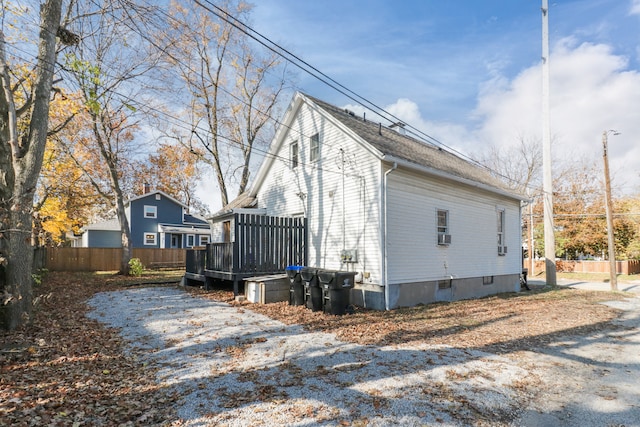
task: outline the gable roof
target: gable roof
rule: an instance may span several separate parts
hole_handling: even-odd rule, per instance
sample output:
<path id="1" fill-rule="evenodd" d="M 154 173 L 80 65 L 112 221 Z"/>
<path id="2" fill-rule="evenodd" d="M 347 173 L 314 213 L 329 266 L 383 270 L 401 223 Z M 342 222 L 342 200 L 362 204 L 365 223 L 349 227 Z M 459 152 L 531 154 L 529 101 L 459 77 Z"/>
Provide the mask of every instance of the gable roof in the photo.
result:
<path id="1" fill-rule="evenodd" d="M 255 197 L 272 164 L 278 156 L 276 155 L 301 105 L 305 103 L 324 116 L 336 126 L 348 134 L 382 161 L 393 163 L 415 170 L 420 173 L 441 177 L 484 189 L 517 200 L 527 200 L 527 197 L 510 188 L 500 180 L 491 174 L 489 170 L 466 160 L 450 152 L 398 132 L 375 121 L 367 120 L 350 112 L 298 91 L 293 98 L 271 144 L 269 151 L 262 164 L 249 191 L 248 197 Z"/>
<path id="2" fill-rule="evenodd" d="M 382 155 L 382 159 L 391 162 L 400 161 L 405 167 L 413 165 L 425 171 L 429 170 L 438 171 L 462 179 L 468 183 L 473 182 L 483 184 L 504 194 L 523 200 L 526 199 L 507 186 L 483 167 L 465 160 L 454 154 L 439 147 L 424 142 L 373 121 L 367 120 L 350 112 L 308 95 L 303 95 L 346 127 L 355 133 L 363 140 L 377 150 Z"/>
<path id="3" fill-rule="evenodd" d="M 130 198 L 125 202 L 125 205 L 129 205 L 131 202 L 145 198 L 151 196 L 155 196 L 153 195 L 159 194 L 184 208 L 188 208 L 186 207 L 188 206 L 181 202 L 164 192 L 160 190 L 156 190 Z"/>

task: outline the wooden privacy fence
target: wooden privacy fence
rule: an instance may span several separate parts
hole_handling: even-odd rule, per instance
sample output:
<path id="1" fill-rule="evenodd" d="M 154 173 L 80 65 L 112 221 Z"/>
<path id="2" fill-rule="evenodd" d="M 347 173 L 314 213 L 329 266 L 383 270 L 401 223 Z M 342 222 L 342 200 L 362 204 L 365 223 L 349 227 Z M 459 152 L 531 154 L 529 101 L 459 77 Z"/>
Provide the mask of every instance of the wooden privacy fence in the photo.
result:
<path id="1" fill-rule="evenodd" d="M 233 265 L 233 271 L 242 273 L 253 272 L 262 272 L 267 273 L 284 271 L 288 265 L 306 265 L 306 218 L 287 218 L 256 215 L 247 215 L 239 214 L 236 219 Z"/>
<path id="2" fill-rule="evenodd" d="M 50 271 L 116 271 L 120 269 L 122 254 L 122 248 L 79 248 L 62 247 L 58 248 L 45 248 L 45 255 L 44 266 Z M 132 258 L 139 258 L 144 266 L 148 268 L 164 267 L 185 268 L 186 249 L 134 248 L 132 252 Z"/>
<path id="3" fill-rule="evenodd" d="M 558 272 L 598 273 L 609 273 L 610 269 L 610 265 L 609 261 L 601 261 L 557 260 L 556 263 L 556 268 Z M 627 275 L 640 273 L 640 260 L 624 260 L 622 261 L 616 261 L 616 269 L 617 273 Z M 535 260 L 535 272 L 545 271 L 545 264 L 544 260 Z M 530 265 L 529 259 L 525 259 L 524 262 L 525 267 Z"/>

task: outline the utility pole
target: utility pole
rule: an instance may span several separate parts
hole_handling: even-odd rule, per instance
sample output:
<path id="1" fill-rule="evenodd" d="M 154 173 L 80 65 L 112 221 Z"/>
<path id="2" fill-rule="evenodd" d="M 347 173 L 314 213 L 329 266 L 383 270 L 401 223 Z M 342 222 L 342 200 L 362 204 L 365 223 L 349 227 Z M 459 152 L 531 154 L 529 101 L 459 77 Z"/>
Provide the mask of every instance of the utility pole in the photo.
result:
<path id="1" fill-rule="evenodd" d="M 613 219 L 611 189 L 608 155 L 608 134 L 619 135 L 619 133 L 613 130 L 608 131 L 604 131 L 602 136 L 605 184 L 605 201 L 607 225 L 608 251 L 610 266 L 610 286 L 612 291 L 617 291 L 617 274 L 615 248 L 615 241 Z"/>
<path id="2" fill-rule="evenodd" d="M 542 111 L 543 131 L 542 135 L 543 145 L 543 186 L 544 220 L 545 264 L 546 284 L 553 286 L 557 285 L 555 256 L 555 244 L 553 214 L 553 185 L 551 165 L 551 148 L 550 125 L 549 98 L 549 55 L 548 0 L 542 0 Z"/>

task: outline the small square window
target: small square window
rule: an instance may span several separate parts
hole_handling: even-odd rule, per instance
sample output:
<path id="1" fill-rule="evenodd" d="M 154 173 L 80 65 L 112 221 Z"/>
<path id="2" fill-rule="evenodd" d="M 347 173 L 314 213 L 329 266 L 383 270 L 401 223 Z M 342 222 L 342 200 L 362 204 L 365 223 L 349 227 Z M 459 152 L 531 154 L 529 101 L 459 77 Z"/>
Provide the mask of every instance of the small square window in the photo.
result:
<path id="1" fill-rule="evenodd" d="M 320 156 L 320 145 L 319 134 L 315 133 L 317 134 L 312 135 L 310 139 L 310 161 L 314 162 L 318 160 Z"/>
<path id="2" fill-rule="evenodd" d="M 298 141 L 294 142 L 290 145 L 290 161 L 291 169 L 294 169 L 298 167 L 299 161 L 299 150 Z"/>
<path id="3" fill-rule="evenodd" d="M 201 235 L 200 237 L 199 235 L 200 242 L 200 246 L 204 246 L 208 244 L 210 240 L 210 236 L 206 235 Z"/>
<path id="4" fill-rule="evenodd" d="M 153 206 L 145 205 L 144 208 L 144 217 L 147 218 L 157 218 L 157 206 Z"/>
<path id="5" fill-rule="evenodd" d="M 439 280 L 438 283 L 438 289 L 448 289 L 452 287 L 452 280 L 448 279 L 443 279 L 445 280 Z"/>
<path id="6" fill-rule="evenodd" d="M 489 285 L 494 283 L 494 277 L 492 276 L 483 276 L 483 285 Z"/>
<path id="7" fill-rule="evenodd" d="M 145 245 L 154 246 L 156 245 L 156 233 L 145 233 L 144 236 L 144 243 Z"/>

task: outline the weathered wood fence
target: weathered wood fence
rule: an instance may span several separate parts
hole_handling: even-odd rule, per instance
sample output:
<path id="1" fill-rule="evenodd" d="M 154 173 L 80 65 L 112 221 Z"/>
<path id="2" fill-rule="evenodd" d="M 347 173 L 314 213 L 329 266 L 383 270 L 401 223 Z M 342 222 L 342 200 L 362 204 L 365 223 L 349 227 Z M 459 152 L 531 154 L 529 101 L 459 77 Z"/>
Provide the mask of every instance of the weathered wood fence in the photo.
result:
<path id="1" fill-rule="evenodd" d="M 556 263 L 556 268 L 558 272 L 598 273 L 609 273 L 610 269 L 610 265 L 609 261 L 589 261 L 557 260 Z M 616 269 L 617 273 L 627 275 L 640 273 L 640 260 L 625 260 L 623 261 L 616 261 Z M 545 270 L 545 264 L 544 260 L 536 260 L 535 263 L 534 268 L 537 273 Z M 530 259 L 524 259 L 524 266 L 530 268 Z"/>
<path id="2" fill-rule="evenodd" d="M 40 248 L 36 253 L 36 257 L 45 258 L 40 261 L 48 271 L 119 271 L 122 252 L 122 248 L 85 248 L 55 247 L 53 248 Z M 132 258 L 139 258 L 144 266 L 148 268 L 171 267 L 180 269 L 185 267 L 186 257 L 186 249 L 133 248 L 132 253 Z M 37 253 L 44 250 L 44 255 Z"/>

